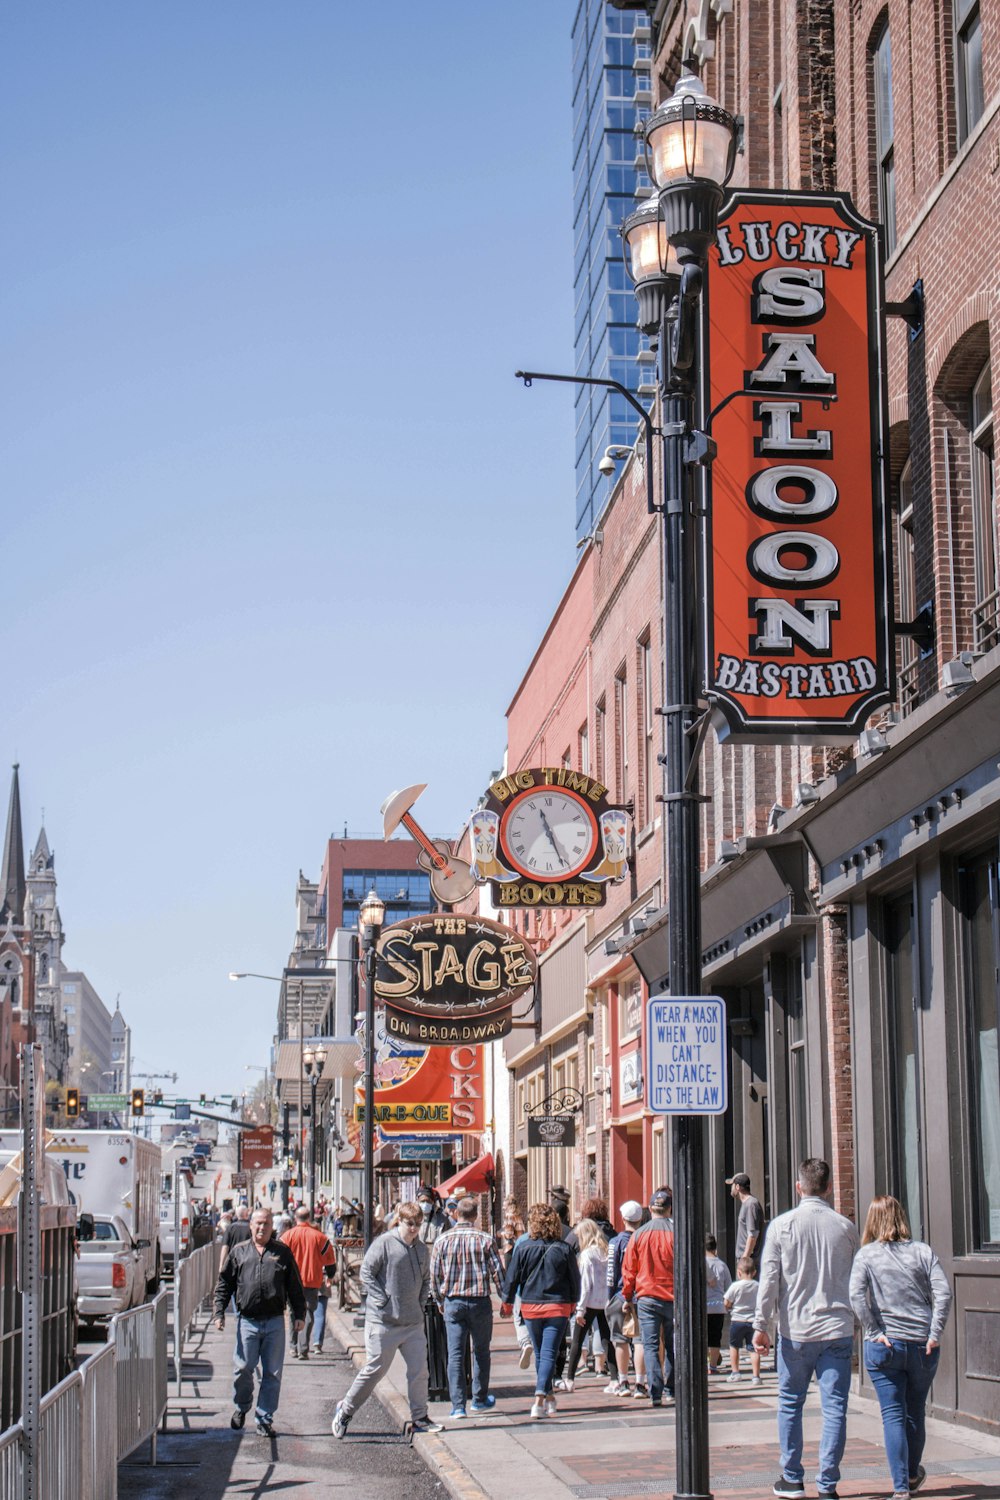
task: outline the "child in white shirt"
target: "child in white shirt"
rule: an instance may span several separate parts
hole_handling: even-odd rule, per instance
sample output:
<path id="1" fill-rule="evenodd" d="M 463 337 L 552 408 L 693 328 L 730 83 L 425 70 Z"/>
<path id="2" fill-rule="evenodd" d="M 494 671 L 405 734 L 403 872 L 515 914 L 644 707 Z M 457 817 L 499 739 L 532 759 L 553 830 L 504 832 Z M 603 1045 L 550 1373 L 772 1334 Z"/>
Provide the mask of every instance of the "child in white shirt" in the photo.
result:
<path id="1" fill-rule="evenodd" d="M 728 1382 L 738 1382 L 740 1378 L 740 1351 L 744 1346 L 750 1350 L 751 1372 L 751 1384 L 757 1386 L 761 1384 L 760 1370 L 761 1356 L 753 1347 L 753 1320 L 756 1308 L 758 1285 L 755 1275 L 755 1263 L 752 1256 L 743 1256 L 737 1264 L 737 1280 L 730 1285 L 725 1294 L 724 1305 L 730 1316 L 730 1333 L 729 1338 L 731 1371 Z"/>

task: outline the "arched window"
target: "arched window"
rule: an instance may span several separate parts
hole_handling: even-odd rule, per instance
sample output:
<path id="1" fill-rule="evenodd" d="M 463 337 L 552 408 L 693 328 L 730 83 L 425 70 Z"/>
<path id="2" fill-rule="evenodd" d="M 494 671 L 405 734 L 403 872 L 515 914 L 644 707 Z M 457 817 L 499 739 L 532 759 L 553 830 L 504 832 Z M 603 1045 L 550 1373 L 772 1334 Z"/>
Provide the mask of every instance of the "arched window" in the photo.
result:
<path id="1" fill-rule="evenodd" d="M 973 386 L 970 417 L 971 447 L 972 515 L 976 599 L 973 610 L 973 639 L 975 651 L 987 651 L 1000 641 L 1000 605 L 998 599 L 997 514 L 994 471 L 994 437 L 991 364 L 987 361 Z"/>
<path id="2" fill-rule="evenodd" d="M 896 203 L 894 157 L 894 121 L 893 117 L 891 45 L 889 28 L 887 20 L 875 40 L 872 53 L 876 156 L 877 160 L 877 191 L 879 218 L 884 228 L 887 256 L 892 254 L 896 244 Z"/>

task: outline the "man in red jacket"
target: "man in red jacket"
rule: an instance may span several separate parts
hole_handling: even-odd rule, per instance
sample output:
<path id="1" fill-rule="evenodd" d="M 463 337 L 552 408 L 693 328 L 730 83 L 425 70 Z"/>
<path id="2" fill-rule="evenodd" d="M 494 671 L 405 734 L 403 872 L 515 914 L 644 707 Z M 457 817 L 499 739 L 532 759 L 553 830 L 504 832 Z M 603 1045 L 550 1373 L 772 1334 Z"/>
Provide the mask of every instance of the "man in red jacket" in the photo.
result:
<path id="1" fill-rule="evenodd" d="M 304 1291 L 307 1311 L 300 1350 L 298 1336 L 293 1327 L 290 1334 L 292 1358 L 309 1359 L 310 1336 L 314 1326 L 313 1353 L 321 1353 L 325 1323 L 325 1300 L 321 1297 L 325 1274 L 332 1276 L 335 1266 L 336 1254 L 324 1233 L 312 1223 L 310 1209 L 303 1205 L 296 1209 L 296 1225 L 282 1234 L 282 1241 L 291 1251 L 298 1268 Z"/>
<path id="2" fill-rule="evenodd" d="M 626 1249 L 622 1264 L 622 1291 L 625 1309 L 635 1300 L 646 1365 L 652 1407 L 664 1405 L 664 1387 L 667 1406 L 674 1403 L 673 1327 L 674 1323 L 674 1239 L 671 1220 L 672 1194 L 668 1188 L 655 1190 L 650 1200 L 651 1220 L 633 1233 Z M 664 1340 L 664 1360 L 661 1366 L 660 1351 L 661 1332 Z"/>

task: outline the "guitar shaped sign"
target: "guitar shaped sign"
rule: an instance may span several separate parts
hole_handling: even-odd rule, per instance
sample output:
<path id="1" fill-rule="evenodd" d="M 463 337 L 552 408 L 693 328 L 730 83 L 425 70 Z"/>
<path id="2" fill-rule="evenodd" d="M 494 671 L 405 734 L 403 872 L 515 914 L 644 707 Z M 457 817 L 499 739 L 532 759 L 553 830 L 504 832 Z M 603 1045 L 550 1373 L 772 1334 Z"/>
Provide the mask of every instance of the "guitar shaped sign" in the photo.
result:
<path id="1" fill-rule="evenodd" d="M 429 873 L 432 894 L 442 906 L 451 905 L 465 899 L 476 889 L 478 882 L 468 863 L 454 855 L 447 840 L 431 840 L 409 812 L 419 796 L 426 788 L 426 784 L 419 784 L 391 794 L 382 805 L 384 839 L 388 840 L 399 826 L 404 827 L 421 849 L 418 864 Z"/>

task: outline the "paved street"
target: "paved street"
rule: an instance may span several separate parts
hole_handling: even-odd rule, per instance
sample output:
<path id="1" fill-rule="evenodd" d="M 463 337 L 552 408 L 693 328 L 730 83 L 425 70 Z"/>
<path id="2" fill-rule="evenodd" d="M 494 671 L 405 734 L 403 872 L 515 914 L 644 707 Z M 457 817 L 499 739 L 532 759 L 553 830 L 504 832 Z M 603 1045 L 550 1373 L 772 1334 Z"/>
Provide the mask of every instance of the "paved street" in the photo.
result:
<path id="1" fill-rule="evenodd" d="M 273 1442 L 255 1435 L 251 1418 L 241 1434 L 230 1429 L 233 1323 L 220 1335 L 201 1315 L 196 1333 L 185 1348 L 185 1382 L 179 1402 L 171 1379 L 167 1433 L 159 1436 L 156 1468 L 149 1467 L 147 1445 L 119 1467 L 119 1500 L 211 1500 L 223 1495 L 256 1496 L 286 1491 L 329 1496 L 342 1490 L 369 1500 L 397 1500 L 402 1487 L 408 1500 L 434 1500 L 445 1493 L 439 1481 L 402 1434 L 400 1425 L 376 1402 L 371 1402 L 355 1422 L 350 1444 L 338 1444 L 329 1431 L 336 1399 L 345 1391 L 354 1371 L 334 1340 L 322 1356 L 312 1356 L 308 1363 L 286 1362 Z"/>

